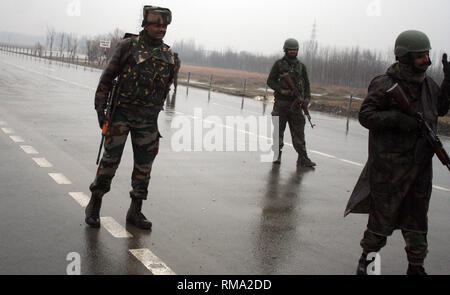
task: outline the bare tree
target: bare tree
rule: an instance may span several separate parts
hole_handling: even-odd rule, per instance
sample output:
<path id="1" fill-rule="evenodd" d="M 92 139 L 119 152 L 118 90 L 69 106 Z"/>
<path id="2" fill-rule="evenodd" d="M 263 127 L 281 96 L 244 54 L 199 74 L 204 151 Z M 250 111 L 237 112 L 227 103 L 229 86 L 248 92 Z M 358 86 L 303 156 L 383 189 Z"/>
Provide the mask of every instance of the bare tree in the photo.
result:
<path id="1" fill-rule="evenodd" d="M 124 33 L 124 32 L 117 28 L 111 33 L 110 33 L 106 36 L 105 36 L 103 40 L 107 40 L 111 42 L 110 48 L 107 48 L 106 51 L 106 55 L 107 59 L 111 58 L 113 54 L 115 49 L 119 42 L 123 39 Z"/>
<path id="2" fill-rule="evenodd" d="M 50 57 L 52 57 L 52 52 L 55 39 L 56 36 L 56 32 L 54 28 L 52 27 L 48 27 L 47 25 L 46 40 L 48 48 L 50 51 Z"/>
<path id="3" fill-rule="evenodd" d="M 62 56 L 64 50 L 64 46 L 66 34 L 65 32 L 60 32 L 59 35 L 59 46 L 60 56 Z"/>
<path id="4" fill-rule="evenodd" d="M 71 52 L 73 58 L 75 58 L 76 57 L 79 44 L 79 41 L 77 36 L 74 36 L 73 39 L 72 47 Z"/>
<path id="5" fill-rule="evenodd" d="M 78 39 L 76 35 L 72 33 L 66 35 L 66 42 L 67 46 L 66 47 L 70 58 L 75 58 L 77 52 L 78 46 Z"/>
<path id="6" fill-rule="evenodd" d="M 36 53 L 39 57 L 42 57 L 42 54 L 44 49 L 43 45 L 40 44 L 40 42 L 37 42 L 34 47 L 34 49 Z"/>
<path id="7" fill-rule="evenodd" d="M 97 37 L 93 39 L 87 39 L 86 42 L 86 51 L 89 62 L 93 62 L 96 61 L 101 54 L 100 47 L 99 48 L 100 39 Z"/>

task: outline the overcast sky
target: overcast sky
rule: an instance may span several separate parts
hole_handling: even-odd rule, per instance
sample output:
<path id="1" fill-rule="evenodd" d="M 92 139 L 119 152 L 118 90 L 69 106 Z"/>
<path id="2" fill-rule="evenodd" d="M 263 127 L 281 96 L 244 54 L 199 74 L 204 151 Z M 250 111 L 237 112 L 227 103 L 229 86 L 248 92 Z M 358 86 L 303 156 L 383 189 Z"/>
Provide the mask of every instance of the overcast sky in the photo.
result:
<path id="1" fill-rule="evenodd" d="M 52 26 L 58 31 L 72 32 L 81 35 L 92 35 L 110 32 L 117 28 L 130 32 L 137 32 L 143 4 L 148 4 L 166 7 L 173 11 L 173 23 L 169 26 L 165 41 L 169 45 L 178 40 L 195 39 L 196 43 L 202 45 L 207 49 L 226 49 L 243 50 L 266 54 L 280 53 L 284 40 L 291 37 L 304 41 L 310 38 L 314 21 L 317 21 L 317 40 L 321 45 L 344 46 L 350 47 L 358 45 L 363 48 L 375 48 L 384 50 L 392 47 L 396 36 L 405 29 L 416 29 L 424 31 L 431 38 L 433 50 L 450 52 L 450 0 L 309 0 L 279 0 L 275 1 L 253 0 L 171 0 L 158 1 L 123 0 L 0 0 L 0 31 L 20 32 L 36 35 L 45 35 L 45 26 Z"/>

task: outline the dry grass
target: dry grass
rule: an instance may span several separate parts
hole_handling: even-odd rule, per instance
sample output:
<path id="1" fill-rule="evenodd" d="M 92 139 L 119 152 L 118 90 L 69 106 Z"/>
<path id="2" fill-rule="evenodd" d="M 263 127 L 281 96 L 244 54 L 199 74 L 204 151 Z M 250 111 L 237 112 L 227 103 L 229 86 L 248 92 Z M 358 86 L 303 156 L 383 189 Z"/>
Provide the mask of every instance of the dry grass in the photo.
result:
<path id="1" fill-rule="evenodd" d="M 182 65 L 179 74 L 180 83 L 187 78 L 189 71 L 191 74 L 191 81 L 198 81 L 206 84 L 204 88 L 208 88 L 211 74 L 213 74 L 213 89 L 219 91 L 236 95 L 244 95 L 242 91 L 243 87 L 243 80 L 247 78 L 246 85 L 247 89 L 245 95 L 250 97 L 263 96 L 265 84 L 267 79 L 268 74 L 257 73 L 228 69 L 187 65 Z M 362 102 L 359 98 L 364 98 L 367 93 L 367 88 L 356 88 L 341 86 L 325 86 L 313 83 L 311 86 L 311 92 L 313 95 L 314 108 L 327 110 L 339 113 L 346 113 L 349 106 L 349 96 L 351 92 L 355 98 L 352 102 L 351 111 L 353 115 L 357 114 Z M 439 119 L 440 122 L 450 126 L 450 113 L 448 115 Z M 269 100 L 273 99 L 269 93 Z M 317 96 L 313 94 L 319 94 L 323 96 Z"/>
<path id="2" fill-rule="evenodd" d="M 264 95 L 264 90 L 267 79 L 267 74 L 248 72 L 243 71 L 210 67 L 206 67 L 186 65 L 182 65 L 180 70 L 179 79 L 183 80 L 187 80 L 189 71 L 191 74 L 191 81 L 197 81 L 202 83 L 209 84 L 211 74 L 213 74 L 213 88 L 219 90 L 222 88 L 233 88 L 240 92 L 243 88 L 243 80 L 246 79 L 247 96 L 260 96 Z M 349 94 L 352 93 L 357 97 L 364 97 L 366 94 L 366 89 L 345 87 L 341 86 L 323 86 L 316 84 L 311 84 L 311 93 L 316 94 L 321 94 L 320 101 L 331 100 L 339 100 L 348 101 Z"/>

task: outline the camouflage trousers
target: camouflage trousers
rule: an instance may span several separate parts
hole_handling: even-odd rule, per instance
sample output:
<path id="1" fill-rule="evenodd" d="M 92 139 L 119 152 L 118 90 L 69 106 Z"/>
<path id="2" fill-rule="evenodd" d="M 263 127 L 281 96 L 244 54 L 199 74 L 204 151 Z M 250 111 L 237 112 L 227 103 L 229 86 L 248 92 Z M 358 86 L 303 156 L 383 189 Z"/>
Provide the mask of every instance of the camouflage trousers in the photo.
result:
<path id="1" fill-rule="evenodd" d="M 305 128 L 305 118 L 300 108 L 296 108 L 295 110 L 290 110 L 292 103 L 293 102 L 284 100 L 276 100 L 274 104 L 272 114 L 271 112 L 273 123 L 275 129 L 278 125 L 279 138 L 279 143 L 277 147 L 275 140 L 273 147 L 274 151 L 278 148 L 280 152 L 284 145 L 284 133 L 288 123 L 290 131 L 294 148 L 298 154 L 302 156 L 306 156 L 306 147 L 304 130 Z M 277 123 L 276 118 L 278 118 L 278 124 Z"/>
<path id="2" fill-rule="evenodd" d="M 127 109 L 117 107 L 107 135 L 105 140 L 104 153 L 98 168 L 95 179 L 90 186 L 92 194 L 100 197 L 110 191 L 111 183 L 120 162 L 127 138 L 129 133 L 131 134 L 134 162 L 134 166 L 131 178 L 132 191 L 130 193 L 130 197 L 134 199 L 147 199 L 150 176 L 153 162 L 158 152 L 160 135 L 158 131 L 157 121 L 158 115 L 146 116 L 139 115 Z"/>
<path id="3" fill-rule="evenodd" d="M 427 234 L 425 233 L 414 232 L 405 230 L 402 230 L 402 234 L 406 244 L 405 250 L 409 264 L 422 266 L 426 257 L 428 250 Z M 361 247 L 363 248 L 363 252 L 367 254 L 371 252 L 379 252 L 381 248 L 385 246 L 387 241 L 387 237 L 380 235 L 374 233 L 368 230 L 366 230 L 363 238 L 360 243 Z"/>

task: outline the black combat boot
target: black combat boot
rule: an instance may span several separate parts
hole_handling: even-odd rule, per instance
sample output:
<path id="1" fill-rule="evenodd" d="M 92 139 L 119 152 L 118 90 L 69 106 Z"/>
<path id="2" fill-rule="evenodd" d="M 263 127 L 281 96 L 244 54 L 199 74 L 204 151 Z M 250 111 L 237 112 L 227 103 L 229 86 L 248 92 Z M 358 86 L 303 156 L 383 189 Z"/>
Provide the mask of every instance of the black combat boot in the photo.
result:
<path id="1" fill-rule="evenodd" d="M 316 166 L 316 163 L 312 162 L 307 155 L 301 156 L 303 155 L 299 155 L 298 158 L 297 162 L 297 166 L 308 167 L 312 167 Z"/>
<path id="2" fill-rule="evenodd" d="M 281 161 L 282 151 L 279 151 L 278 153 L 278 157 L 274 157 L 273 165 L 274 164 L 281 164 Z"/>
<path id="3" fill-rule="evenodd" d="M 367 254 L 363 253 L 360 258 L 358 264 L 356 272 L 356 275 L 368 275 L 367 273 L 367 269 L 368 265 L 372 262 L 367 260 Z"/>
<path id="4" fill-rule="evenodd" d="M 152 225 L 152 223 L 148 220 L 146 218 L 141 212 L 142 206 L 142 200 L 140 199 L 132 199 L 132 201 L 125 220 L 138 228 L 143 229 L 151 229 Z"/>
<path id="5" fill-rule="evenodd" d="M 408 264 L 407 275 L 427 275 L 427 273 L 425 271 L 423 266 L 419 265 L 414 265 Z"/>
<path id="6" fill-rule="evenodd" d="M 86 216 L 85 218 L 85 222 L 90 226 L 94 228 L 99 228 L 100 226 L 100 218 L 99 214 L 101 209 L 102 197 L 97 197 L 99 196 L 92 195 L 88 204 L 86 207 L 85 212 Z"/>

